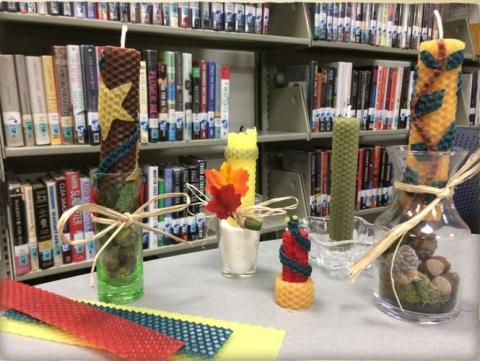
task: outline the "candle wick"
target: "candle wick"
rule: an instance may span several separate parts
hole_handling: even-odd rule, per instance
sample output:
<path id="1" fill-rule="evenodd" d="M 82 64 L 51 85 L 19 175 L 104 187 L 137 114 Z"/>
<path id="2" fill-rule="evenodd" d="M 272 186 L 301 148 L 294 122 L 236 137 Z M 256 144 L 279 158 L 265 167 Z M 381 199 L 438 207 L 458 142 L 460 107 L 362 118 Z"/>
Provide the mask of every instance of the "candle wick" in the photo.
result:
<path id="1" fill-rule="evenodd" d="M 128 32 L 128 28 L 127 24 L 123 23 L 122 24 L 121 35 L 120 44 L 121 48 L 125 48 L 126 36 L 127 30 Z"/>
<path id="2" fill-rule="evenodd" d="M 438 10 L 436 9 L 435 8 L 434 13 L 435 18 L 438 28 L 439 39 L 443 39 L 444 34 L 443 33 L 443 26 L 442 19 Z"/>

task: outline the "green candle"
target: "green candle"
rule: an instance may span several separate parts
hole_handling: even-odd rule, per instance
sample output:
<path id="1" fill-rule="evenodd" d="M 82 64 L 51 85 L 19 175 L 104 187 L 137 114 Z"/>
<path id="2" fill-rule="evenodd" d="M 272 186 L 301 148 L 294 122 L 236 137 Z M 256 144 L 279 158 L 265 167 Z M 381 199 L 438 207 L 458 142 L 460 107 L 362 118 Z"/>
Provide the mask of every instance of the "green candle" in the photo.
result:
<path id="1" fill-rule="evenodd" d="M 353 220 L 355 200 L 357 162 L 359 135 L 359 120 L 355 118 L 335 118 L 333 126 L 332 163 L 332 190 L 330 216 L 330 228 L 329 235 L 331 240 L 336 241 L 351 240 L 353 237 Z"/>

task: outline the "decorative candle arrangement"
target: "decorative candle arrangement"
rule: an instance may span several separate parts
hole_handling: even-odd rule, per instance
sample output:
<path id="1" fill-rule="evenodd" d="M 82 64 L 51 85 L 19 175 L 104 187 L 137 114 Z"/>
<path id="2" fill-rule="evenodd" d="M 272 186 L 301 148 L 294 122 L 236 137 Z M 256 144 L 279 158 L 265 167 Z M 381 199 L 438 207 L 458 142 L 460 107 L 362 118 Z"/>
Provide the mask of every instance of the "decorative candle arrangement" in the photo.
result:
<path id="1" fill-rule="evenodd" d="M 314 302 L 314 285 L 313 281 L 310 277 L 312 269 L 308 262 L 308 256 L 311 244 L 308 238 L 308 231 L 299 227 L 299 221 L 297 215 L 291 218 L 287 217 L 287 222 L 288 230 L 283 233 L 282 238 L 282 245 L 280 249 L 280 260 L 282 264 L 282 273 L 276 277 L 274 294 L 276 303 L 285 308 L 292 309 L 302 309 L 310 307 Z"/>
<path id="2" fill-rule="evenodd" d="M 458 256 L 463 250 L 460 241 L 468 237 L 470 232 L 453 206 L 452 196 L 455 186 L 470 178 L 480 171 L 480 151 L 475 152 L 455 174 L 449 174 L 466 153 L 452 150 L 452 144 L 455 137 L 455 119 L 457 98 L 460 88 L 464 43 L 454 39 L 443 39 L 441 20 L 437 11 L 435 12 L 439 26 L 440 39 L 421 43 L 416 77 L 415 92 L 411 103 L 412 125 L 410 132 L 408 149 L 402 151 L 401 147 L 388 148 L 391 155 L 396 156 L 397 173 L 396 191 L 401 192 L 386 212 L 377 219 L 376 224 L 382 237 L 365 255 L 350 268 L 349 276 L 353 279 L 378 258 L 378 283 L 374 294 L 378 306 L 386 312 L 395 316 L 421 322 L 443 322 L 454 318 L 459 311 L 460 274 Z"/>
<path id="3" fill-rule="evenodd" d="M 244 132 L 235 133 L 230 131 L 227 136 L 227 146 L 225 152 L 225 157 L 231 164 L 234 169 L 241 168 L 247 171 L 249 176 L 247 184 L 248 190 L 246 194 L 242 196 L 241 203 L 242 207 L 253 206 L 255 198 L 256 170 L 256 161 L 258 157 L 257 136 L 256 128 L 248 129 Z"/>
<path id="4" fill-rule="evenodd" d="M 341 241 L 352 240 L 353 236 L 353 222 L 355 203 L 355 197 L 357 166 L 359 135 L 360 124 L 358 119 L 354 118 L 335 118 L 334 122 L 332 140 L 333 138 L 332 151 L 332 188 L 329 237 L 334 241 Z"/>

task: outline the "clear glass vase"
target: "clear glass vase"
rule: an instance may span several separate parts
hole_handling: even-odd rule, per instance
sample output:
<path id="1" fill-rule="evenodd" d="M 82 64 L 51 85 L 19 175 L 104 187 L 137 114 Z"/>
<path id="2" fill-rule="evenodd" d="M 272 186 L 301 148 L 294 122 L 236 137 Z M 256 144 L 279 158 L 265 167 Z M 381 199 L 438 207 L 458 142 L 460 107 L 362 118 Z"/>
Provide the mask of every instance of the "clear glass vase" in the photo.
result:
<path id="1" fill-rule="evenodd" d="M 396 318 L 424 323 L 436 323 L 447 322 L 458 315 L 461 296 L 463 272 L 462 261 L 468 249 L 467 244 L 471 232 L 454 206 L 452 197 L 447 197 L 428 214 L 426 218 L 397 241 L 377 259 L 374 286 L 374 296 L 377 307 L 384 312 Z M 443 187 L 459 166 L 466 155 L 466 151 L 457 149 L 447 152 L 410 151 L 407 146 L 395 146 L 386 148 L 393 163 L 395 179 L 405 183 L 419 184 L 436 187 Z M 435 196 L 423 193 L 409 193 L 396 189 L 393 201 L 383 213 L 376 219 L 374 237 L 376 241 L 381 240 L 390 229 L 418 214 Z"/>
<path id="2" fill-rule="evenodd" d="M 225 220 L 220 220 L 217 227 L 218 247 L 220 252 L 222 273 L 226 278 L 245 278 L 253 276 L 256 272 L 256 268 L 258 248 L 261 232 L 232 226 Z"/>
<path id="3" fill-rule="evenodd" d="M 143 295 L 143 251 L 141 230 L 134 226 L 122 229 L 102 252 L 97 262 L 97 278 L 98 296 L 100 301 L 122 304 L 130 303 Z M 127 212 L 133 213 L 140 205 L 140 176 L 132 180 L 127 180 L 130 174 L 124 173 L 103 174 L 97 173 L 92 173 L 93 197 L 95 203 L 115 210 L 122 213 Z M 97 253 L 114 231 L 112 231 L 97 241 Z M 96 234 L 107 226 L 96 223 Z"/>

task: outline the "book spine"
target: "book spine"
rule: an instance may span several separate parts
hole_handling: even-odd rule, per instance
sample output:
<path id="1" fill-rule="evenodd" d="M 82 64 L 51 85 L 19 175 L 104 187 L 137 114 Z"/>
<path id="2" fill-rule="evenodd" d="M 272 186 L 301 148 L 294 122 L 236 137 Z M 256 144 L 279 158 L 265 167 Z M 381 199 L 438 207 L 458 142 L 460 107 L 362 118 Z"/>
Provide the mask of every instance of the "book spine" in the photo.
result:
<path id="1" fill-rule="evenodd" d="M 214 123 L 214 139 L 221 139 L 221 67 L 219 63 L 215 63 L 215 100 Z"/>
<path id="2" fill-rule="evenodd" d="M 169 18 L 170 16 L 169 26 L 177 28 L 179 26 L 178 21 L 178 3 L 169 3 Z"/>
<path id="3" fill-rule="evenodd" d="M 53 46 L 52 51 L 54 67 L 54 74 L 58 108 L 60 119 L 61 144 L 74 144 L 73 133 L 73 119 L 72 115 L 70 93 L 69 89 L 68 70 L 66 48 L 63 46 Z"/>
<path id="4" fill-rule="evenodd" d="M 143 24 L 151 24 L 152 22 L 152 4 L 148 3 L 142 3 L 144 2 L 140 3 L 140 23 Z"/>
<path id="5" fill-rule="evenodd" d="M 141 60 L 140 64 L 139 81 L 139 115 L 140 137 L 140 143 L 145 144 L 149 142 L 149 127 L 148 104 L 148 98 L 147 75 L 146 62 Z"/>
<path id="6" fill-rule="evenodd" d="M 167 92 L 168 85 L 167 76 L 167 66 L 163 63 L 158 63 L 158 82 L 159 104 L 159 141 L 165 141 L 168 139 L 169 123 L 168 115 Z"/>
<path id="7" fill-rule="evenodd" d="M 50 221 L 50 230 L 53 242 L 53 263 L 56 267 L 63 264 L 62 257 L 62 243 L 60 239 L 56 228 L 59 217 L 59 210 L 57 201 L 57 197 L 56 182 L 52 179 L 45 180 L 45 184 L 48 196 L 49 219 Z"/>
<path id="8" fill-rule="evenodd" d="M 175 102 L 176 98 L 175 71 L 176 73 L 175 64 L 175 52 L 164 52 L 164 61 L 166 65 L 167 71 L 167 103 L 169 115 L 168 116 L 168 141 L 176 141 L 176 129 L 175 112 L 176 106 Z"/>
<path id="9" fill-rule="evenodd" d="M 149 136 L 149 142 L 158 142 L 159 138 L 159 126 L 158 103 L 158 82 L 157 78 L 158 66 L 158 54 L 156 50 L 145 50 L 143 55 L 145 60 L 146 66 L 147 85 L 148 101 L 148 114 Z"/>
<path id="10" fill-rule="evenodd" d="M 352 3 L 348 2 L 346 4 L 345 2 L 345 7 L 344 28 L 344 32 L 343 41 L 348 42 L 352 41 L 351 40 L 351 33 L 352 15 L 353 7 Z"/>
<path id="11" fill-rule="evenodd" d="M 208 62 L 207 79 L 207 93 L 208 91 L 207 99 L 207 108 L 208 113 L 207 117 L 208 121 L 207 126 L 207 139 L 215 139 L 215 105 L 216 97 L 215 93 L 216 89 L 216 63 L 211 61 Z"/>
<path id="12" fill-rule="evenodd" d="M 192 140 L 193 115 L 192 114 L 193 110 L 192 87 L 192 54 L 188 53 L 182 53 L 183 59 L 182 61 L 183 65 L 183 101 L 184 125 L 183 139 L 187 141 Z"/>
<path id="13" fill-rule="evenodd" d="M 87 1 L 86 13 L 86 17 L 89 19 L 96 19 L 98 18 L 98 14 L 97 3 Z"/>
<path id="14" fill-rule="evenodd" d="M 97 11 L 99 20 L 108 20 L 108 3 L 106 2 L 99 2 L 98 5 Z"/>
<path id="15" fill-rule="evenodd" d="M 333 40 L 333 3 L 328 3 L 327 7 L 326 26 L 326 40 Z"/>
<path id="16" fill-rule="evenodd" d="M 172 180 L 173 192 L 177 193 L 181 192 L 182 188 L 181 187 L 183 176 L 183 168 L 181 167 L 173 167 L 172 172 L 172 176 L 173 176 Z M 180 204 L 181 200 L 181 197 L 173 197 L 172 201 L 172 205 L 176 205 Z M 178 218 L 182 216 L 182 212 L 175 212 L 173 216 L 174 218 Z"/>
<path id="17" fill-rule="evenodd" d="M 206 228 L 205 217 L 205 213 L 201 212 L 196 214 L 196 221 L 197 235 L 198 233 L 197 239 L 204 239 L 206 236 Z"/>
<path id="18" fill-rule="evenodd" d="M 34 2 L 29 2 L 27 3 L 28 9 L 28 11 L 27 12 L 32 14 L 36 14 L 37 12 L 37 4 Z"/>
<path id="19" fill-rule="evenodd" d="M 70 91 L 75 127 L 74 136 L 77 144 L 83 144 L 87 143 L 87 134 L 85 113 L 86 113 L 83 90 L 83 80 L 81 68 L 80 47 L 76 45 L 67 45 L 67 56 Z"/>
<path id="20" fill-rule="evenodd" d="M 183 94 L 183 57 L 181 52 L 175 52 L 175 113 L 176 135 L 176 140 L 179 141 L 183 140 L 184 126 L 185 122 L 184 115 L 184 108 L 183 101 L 184 103 Z"/>
<path id="21" fill-rule="evenodd" d="M 80 183 L 80 187 L 81 203 L 84 204 L 88 203 L 92 203 L 91 195 L 92 189 L 91 191 L 91 186 L 90 179 L 86 176 L 81 176 L 79 179 Z M 83 212 L 82 214 L 83 230 L 84 234 L 90 233 L 94 231 L 93 223 L 90 212 Z"/>
<path id="22" fill-rule="evenodd" d="M 29 56 L 25 58 L 27 71 L 27 77 L 28 81 L 34 127 L 35 143 L 38 145 L 50 144 L 49 127 L 48 122 L 43 77 L 41 57 L 31 57 Z"/>
<path id="23" fill-rule="evenodd" d="M 260 3 L 256 5 L 255 24 L 255 33 L 260 34 L 262 33 L 263 19 L 263 7 L 261 3 Z"/>
<path id="24" fill-rule="evenodd" d="M 70 171 L 65 172 L 67 196 L 67 204 L 68 208 L 81 204 L 80 176 L 78 172 Z M 83 219 L 82 214 L 76 213 L 69 218 L 68 222 L 71 240 L 77 240 L 83 238 Z M 71 248 L 71 254 L 72 262 L 78 262 L 86 260 L 85 247 L 82 243 L 81 245 L 76 245 Z"/>
<path id="25" fill-rule="evenodd" d="M 230 68 L 227 66 L 222 66 L 221 71 L 221 126 L 220 139 L 226 139 L 229 129 L 229 109 L 230 87 Z"/>
<path id="26" fill-rule="evenodd" d="M 255 32 L 256 14 L 256 6 L 257 5 L 248 3 L 246 4 L 245 5 L 245 32 L 248 33 L 253 33 Z"/>
<path id="27" fill-rule="evenodd" d="M 179 26 L 183 28 L 189 28 L 191 27 L 189 3 L 187 2 L 183 2 L 178 4 L 179 22 Z"/>
<path id="28" fill-rule="evenodd" d="M 82 66 L 82 78 L 84 98 L 87 117 L 87 137 L 89 144 L 94 145 L 100 144 L 100 124 L 98 118 L 98 81 L 97 65 L 96 48 L 92 45 L 81 45 L 80 50 Z"/>
<path id="29" fill-rule="evenodd" d="M 152 24 L 157 25 L 163 25 L 163 14 L 162 3 L 158 3 L 156 2 L 152 4 Z"/>
<path id="30" fill-rule="evenodd" d="M 86 1 L 78 1 L 80 2 L 75 1 L 74 4 L 73 12 L 75 17 L 81 18 L 85 18 L 86 16 Z"/>
<path id="31" fill-rule="evenodd" d="M 168 3 L 162 3 L 163 21 L 163 25 L 166 26 L 170 26 L 170 7 Z"/>
<path id="32" fill-rule="evenodd" d="M 208 139 L 208 124 L 209 126 L 208 117 L 208 63 L 202 59 L 199 63 L 200 71 L 200 139 Z"/>
<path id="33" fill-rule="evenodd" d="M 212 29 L 216 31 L 220 31 L 224 30 L 225 27 L 224 22 L 224 10 L 223 3 L 217 2 L 213 2 L 210 4 L 211 8 Z"/>
<path id="34" fill-rule="evenodd" d="M 52 245 L 52 239 L 50 227 L 48 196 L 45 185 L 39 181 L 32 183 L 33 199 L 35 214 L 36 235 L 39 251 L 39 263 L 40 269 L 45 269 L 53 266 Z"/>
<path id="35" fill-rule="evenodd" d="M 193 113 L 192 118 L 192 140 L 196 140 L 200 139 L 200 92 L 201 92 L 200 87 L 200 68 L 197 66 L 193 66 L 192 71 L 192 94 L 193 100 L 192 111 Z"/>
<path id="36" fill-rule="evenodd" d="M 364 150 L 365 149 L 361 148 L 358 150 L 357 167 L 357 172 L 356 191 L 355 209 L 360 211 L 360 206 L 362 191 L 363 172 L 364 166 L 363 161 L 364 163 Z"/>
<path id="37" fill-rule="evenodd" d="M 0 55 L 0 75 L 1 79 L 0 86 L 0 100 L 2 111 L 4 131 L 7 146 L 24 146 L 24 140 L 22 128 L 22 119 L 21 115 L 17 89 L 17 82 L 15 76 L 15 68 L 13 55 Z"/>
<path id="38" fill-rule="evenodd" d="M 398 69 L 397 67 L 396 81 L 396 85 L 394 102 L 393 109 L 393 124 L 392 128 L 394 129 L 398 129 L 400 121 L 399 122 L 400 105 L 401 99 L 401 95 L 403 83 L 404 73 L 404 69 L 403 67 L 399 67 Z"/>
<path id="39" fill-rule="evenodd" d="M 22 196 L 22 188 L 19 182 L 10 182 L 8 186 L 9 206 L 7 207 L 11 239 L 14 258 L 15 272 L 16 275 L 21 275 L 30 272 L 31 268 L 29 247 L 28 246 L 28 240 L 25 207 L 25 203 Z"/>
<path id="40" fill-rule="evenodd" d="M 56 196 L 58 211 L 58 218 L 68 209 L 67 201 L 66 180 L 63 175 L 55 176 L 56 192 Z M 63 263 L 71 263 L 71 248 L 68 243 L 61 244 L 62 254 L 62 259 Z M 64 229 L 62 232 L 69 235 L 68 224 L 66 224 Z"/>
<path id="41" fill-rule="evenodd" d="M 57 1 L 50 1 L 48 2 L 47 3 L 47 10 L 49 15 L 53 16 L 57 16 L 61 14 L 61 2 Z"/>
<path id="42" fill-rule="evenodd" d="M 72 17 L 73 15 L 73 3 L 71 2 L 65 1 L 67 2 L 61 2 L 61 15 L 66 16 Z"/>
<path id="43" fill-rule="evenodd" d="M 129 22 L 130 20 L 130 4 L 128 3 L 120 2 L 119 6 L 121 7 L 119 8 L 120 14 L 120 21 L 123 22 Z"/>
<path id="44" fill-rule="evenodd" d="M 28 89 L 27 77 L 26 73 L 25 56 L 23 55 L 15 55 L 15 71 L 17 88 L 20 107 L 21 117 L 23 132 L 24 144 L 27 146 L 33 146 L 35 143 L 33 123 L 30 99 Z"/>
<path id="45" fill-rule="evenodd" d="M 117 2 L 109 2 L 107 6 L 108 18 L 108 20 L 113 21 L 119 21 L 120 17 L 120 4 Z"/>
<path id="46" fill-rule="evenodd" d="M 230 32 L 234 31 L 235 23 L 234 17 L 235 13 L 234 4 L 233 2 L 229 3 L 224 3 L 225 25 L 224 30 L 228 32 Z"/>
<path id="47" fill-rule="evenodd" d="M 28 241 L 31 263 L 31 270 L 35 271 L 39 270 L 39 262 L 38 247 L 36 227 L 35 220 L 35 212 L 33 198 L 33 194 L 32 185 L 29 183 L 22 183 L 22 193 L 25 206 Z"/>
<path id="48" fill-rule="evenodd" d="M 190 2 L 190 3 L 191 25 L 192 29 L 197 29 L 201 28 L 201 20 L 200 3 L 198 2 Z"/>
<path id="49" fill-rule="evenodd" d="M 171 167 L 168 166 L 164 168 L 163 175 L 164 182 L 165 188 L 165 193 L 172 193 L 173 191 L 173 171 Z M 169 197 L 164 199 L 164 201 L 165 207 L 168 207 L 172 205 L 172 199 L 173 198 Z M 166 213 L 165 218 L 165 222 L 168 215 Z"/>
<path id="50" fill-rule="evenodd" d="M 50 140 L 52 145 L 61 145 L 61 136 L 60 121 L 57 102 L 57 97 L 55 85 L 53 63 L 53 56 L 41 56 L 42 63 L 44 86 L 46 102 L 48 123 L 49 123 L 50 136 Z"/>
<path id="51" fill-rule="evenodd" d="M 204 29 L 211 29 L 212 27 L 211 15 L 210 8 L 210 3 L 206 2 L 201 2 L 200 4 L 201 18 L 202 18 L 201 23 L 201 28 Z"/>
<path id="52" fill-rule="evenodd" d="M 235 19 L 234 22 L 234 31 L 237 32 L 241 32 L 241 33 L 245 32 L 245 5 L 242 3 L 235 3 L 234 6 Z"/>
<path id="53" fill-rule="evenodd" d="M 158 166 L 146 166 L 147 180 L 147 184 L 148 188 L 147 191 L 147 195 L 149 200 L 158 195 Z M 157 232 L 149 231 L 148 241 L 148 248 L 156 248 L 158 244 L 158 239 Z M 158 224 L 158 216 L 149 217 L 148 221 L 148 225 L 152 228 L 157 228 Z M 158 207 L 158 202 L 153 202 L 149 204 L 147 211 L 152 211 Z"/>

